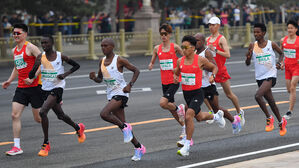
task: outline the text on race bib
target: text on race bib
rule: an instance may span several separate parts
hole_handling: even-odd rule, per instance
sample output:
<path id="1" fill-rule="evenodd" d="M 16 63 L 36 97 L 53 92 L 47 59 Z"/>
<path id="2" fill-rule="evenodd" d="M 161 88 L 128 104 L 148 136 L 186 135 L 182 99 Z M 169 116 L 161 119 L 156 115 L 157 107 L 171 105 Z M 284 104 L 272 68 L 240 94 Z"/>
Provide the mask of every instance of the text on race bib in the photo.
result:
<path id="1" fill-rule="evenodd" d="M 173 70 L 173 60 L 171 59 L 166 59 L 164 60 L 160 60 L 160 66 L 161 70 Z"/>
<path id="2" fill-rule="evenodd" d="M 258 54 L 256 57 L 257 63 L 259 64 L 263 64 L 263 65 L 267 64 L 271 64 L 272 60 L 271 59 L 271 54 Z"/>
<path id="3" fill-rule="evenodd" d="M 104 82 L 106 83 L 107 87 L 116 87 L 117 83 L 115 79 L 111 78 L 104 78 Z"/>
<path id="4" fill-rule="evenodd" d="M 195 85 L 196 84 L 195 79 L 195 74 L 193 73 L 181 73 L 182 83 L 182 84 L 187 85 Z"/>
<path id="5" fill-rule="evenodd" d="M 52 81 L 56 80 L 57 76 L 57 72 L 55 70 L 51 69 L 45 69 L 41 71 L 41 78 L 47 81 Z"/>
<path id="6" fill-rule="evenodd" d="M 16 67 L 16 69 L 20 69 L 25 68 L 27 67 L 27 63 L 25 62 L 23 56 L 23 52 L 22 54 L 16 55 L 15 54 L 14 60 Z"/>
<path id="7" fill-rule="evenodd" d="M 285 49 L 283 50 L 285 57 L 290 58 L 296 58 L 296 50 L 294 49 Z"/>

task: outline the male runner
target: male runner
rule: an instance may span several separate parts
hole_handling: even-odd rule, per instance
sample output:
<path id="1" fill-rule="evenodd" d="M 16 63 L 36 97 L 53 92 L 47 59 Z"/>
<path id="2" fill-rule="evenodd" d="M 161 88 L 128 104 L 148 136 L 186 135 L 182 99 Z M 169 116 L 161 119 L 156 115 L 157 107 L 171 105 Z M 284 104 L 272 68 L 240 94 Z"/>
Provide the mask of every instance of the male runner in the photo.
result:
<path id="1" fill-rule="evenodd" d="M 228 119 L 232 124 L 233 134 L 236 134 L 240 132 L 242 128 L 241 123 L 240 125 L 241 118 L 237 115 L 233 117 L 228 111 L 229 110 L 222 108 L 224 107 L 219 106 L 218 95 L 217 89 L 215 83 L 211 83 L 209 82 L 209 78 L 212 74 L 204 69 L 202 77 L 202 88 L 204 92 L 204 97 L 208 102 L 211 106 L 215 114 L 216 113 L 221 109 L 224 113 L 224 117 Z M 206 48 L 205 43 L 206 43 L 204 35 L 200 33 L 198 33 L 193 36 L 195 37 L 197 41 L 196 46 L 196 54 L 202 57 L 203 57 L 207 58 L 210 62 L 216 65 L 215 61 L 211 52 L 211 51 Z M 211 123 L 215 120 L 206 120 L 210 122 L 207 123 Z"/>
<path id="2" fill-rule="evenodd" d="M 131 159 L 134 161 L 139 161 L 146 151 L 146 147 L 139 143 L 135 137 L 132 132 L 132 126 L 128 123 L 126 123 L 124 109 L 127 105 L 129 94 L 134 83 L 137 79 L 140 73 L 138 69 L 127 60 L 118 56 L 114 54 L 113 50 L 115 45 L 113 40 L 109 38 L 102 39 L 101 46 L 102 50 L 105 56 L 104 58 L 100 59 L 99 64 L 98 76 L 96 76 L 95 72 L 90 72 L 89 76 L 91 80 L 100 83 L 104 80 L 107 85 L 107 95 L 108 103 L 102 110 L 100 114 L 101 118 L 106 121 L 118 126 L 122 130 L 124 137 L 124 142 L 126 143 L 130 142 L 134 145 L 135 149 L 135 154 Z M 127 85 L 123 76 L 123 71 L 124 67 L 133 72 L 133 76 L 130 82 Z"/>
<path id="3" fill-rule="evenodd" d="M 250 44 L 246 56 L 246 65 L 249 66 L 251 62 L 251 58 L 253 58 L 255 65 L 255 75 L 258 86 L 259 87 L 255 95 L 255 98 L 260 107 L 267 117 L 265 131 L 269 132 L 274 129 L 274 120 L 273 116 L 269 114 L 266 104 L 263 99 L 263 97 L 266 99 L 269 105 L 276 117 L 279 122 L 280 131 L 280 135 L 283 136 L 287 133 L 286 127 L 287 123 L 286 119 L 281 117 L 277 106 L 273 97 L 271 87 L 274 87 L 276 83 L 277 73 L 277 68 L 280 68 L 280 65 L 275 63 L 275 51 L 280 54 L 280 61 L 283 57 L 283 53 L 276 43 L 269 40 L 265 40 L 264 37 L 266 33 L 266 28 L 265 24 L 261 23 L 256 23 L 254 26 L 254 34 L 256 41 Z"/>
<path id="4" fill-rule="evenodd" d="M 182 139 L 185 135 L 185 130 L 184 119 L 185 109 L 184 104 L 177 106 L 175 104 L 174 96 L 179 87 L 179 83 L 174 84 L 173 74 L 173 70 L 176 66 L 178 58 L 176 55 L 176 53 L 183 55 L 181 48 L 176 44 L 170 42 L 172 31 L 172 27 L 167 24 L 162 24 L 159 30 L 162 42 L 160 45 L 155 46 L 150 64 L 149 63 L 148 69 L 151 71 L 158 55 L 160 66 L 161 78 L 163 95 L 160 100 L 160 104 L 161 108 L 165 109 L 170 111 L 173 116 L 182 127 L 182 132 L 179 139 Z"/>
<path id="5" fill-rule="evenodd" d="M 48 133 L 49 123 L 47 115 L 51 108 L 57 116 L 59 120 L 63 120 L 63 121 L 71 126 L 76 130 L 78 137 L 79 143 L 83 143 L 86 138 L 84 133 L 85 127 L 82 123 L 77 124 L 73 122 L 71 118 L 63 112 L 60 102 L 62 101 L 62 96 L 65 85 L 65 79 L 66 77 L 80 68 L 80 65 L 71 59 L 57 51 L 53 51 L 54 40 L 51 35 L 44 35 L 41 41 L 41 45 L 44 51 L 46 51 L 41 54 L 39 54 L 32 69 L 29 74 L 29 79 L 33 79 L 36 72 L 39 66 L 41 66 L 42 82 L 42 94 L 44 102 L 42 106 L 40 111 L 40 115 L 42 120 L 41 122 L 44 135 L 44 141 L 40 151 L 37 155 L 45 157 L 48 156 L 48 152 L 50 151 L 50 145 L 48 137 Z M 63 61 L 64 61 L 73 66 L 69 71 L 65 72 L 64 70 Z"/>
<path id="6" fill-rule="evenodd" d="M 218 73 L 216 74 L 215 81 L 216 83 L 220 83 L 226 96 L 231 100 L 235 107 L 241 119 L 241 123 L 243 127 L 245 123 L 244 112 L 240 107 L 238 98 L 232 91 L 230 85 L 230 81 L 231 77 L 229 75 L 226 67 L 225 64 L 227 58 L 230 58 L 230 53 L 226 38 L 222 35 L 219 33 L 220 23 L 220 19 L 217 17 L 212 17 L 209 21 L 209 29 L 212 35 L 207 38 L 207 44 L 209 48 L 212 52 L 218 68 Z"/>
<path id="7" fill-rule="evenodd" d="M 38 84 L 39 77 L 33 80 L 29 80 L 28 75 L 34 64 L 36 57 L 40 54 L 40 50 L 34 45 L 26 40 L 27 36 L 28 29 L 27 25 L 23 24 L 15 24 L 13 28 L 13 37 L 17 45 L 14 49 L 12 49 L 14 61 L 14 67 L 12 72 L 8 80 L 2 83 L 2 88 L 6 89 L 17 76 L 18 78 L 18 85 L 15 92 L 12 102 L 12 122 L 14 141 L 14 145 L 11 150 L 6 152 L 6 154 L 11 156 L 24 153 L 20 145 L 21 121 L 21 116 L 24 109 L 30 103 L 32 107 L 33 116 L 35 121 L 39 123 L 42 121 L 38 113 L 43 103 L 41 96 L 40 86 Z M 31 84 L 27 85 L 27 79 Z"/>
<path id="8" fill-rule="evenodd" d="M 287 22 L 287 27 L 288 35 L 281 39 L 281 49 L 283 50 L 285 57 L 285 59 L 284 64 L 281 59 L 279 62 L 282 66 L 282 69 L 284 65 L 285 67 L 285 73 L 286 85 L 287 89 L 290 94 L 289 99 L 289 108 L 287 112 L 284 116 L 286 119 L 290 119 L 292 116 L 293 111 L 296 100 L 296 88 L 299 81 L 299 36 L 295 35 L 298 30 L 298 25 L 295 21 L 291 20 Z"/>
<path id="9" fill-rule="evenodd" d="M 178 83 L 180 74 L 182 79 L 182 87 L 184 98 L 188 107 L 186 111 L 185 120 L 186 128 L 186 132 L 187 136 L 184 143 L 184 147 L 178 150 L 177 154 L 184 156 L 188 156 L 189 154 L 191 140 L 194 130 L 194 123 L 193 119 L 195 118 L 198 122 L 208 120 L 214 119 L 218 123 L 221 128 L 225 127 L 225 121 L 223 117 L 223 111 L 219 110 L 216 114 L 211 114 L 207 112 L 202 112 L 200 107 L 204 100 L 204 94 L 201 88 L 202 84 L 202 69 L 208 70 L 213 73 L 209 78 L 209 82 L 212 83 L 214 82 L 214 74 L 218 72 L 217 66 L 210 62 L 205 58 L 199 56 L 194 53 L 196 44 L 196 39 L 192 36 L 184 36 L 182 42 L 182 47 L 184 55 L 182 58 L 178 59 L 177 66 L 174 71 L 174 75 L 175 83 Z"/>

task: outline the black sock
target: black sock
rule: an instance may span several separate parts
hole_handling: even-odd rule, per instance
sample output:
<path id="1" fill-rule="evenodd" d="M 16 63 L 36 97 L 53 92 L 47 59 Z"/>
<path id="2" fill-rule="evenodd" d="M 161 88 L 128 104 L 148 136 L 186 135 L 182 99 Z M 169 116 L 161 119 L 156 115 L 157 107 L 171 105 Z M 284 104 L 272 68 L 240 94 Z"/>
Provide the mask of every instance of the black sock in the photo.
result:
<path id="1" fill-rule="evenodd" d="M 124 129 L 126 126 L 127 128 L 127 126 L 124 122 L 122 126 L 119 126 L 120 129 Z"/>
<path id="2" fill-rule="evenodd" d="M 80 128 L 78 124 L 75 125 L 75 129 L 76 131 L 80 130 Z"/>
<path id="3" fill-rule="evenodd" d="M 135 145 L 134 143 L 135 148 L 141 148 L 141 144 L 139 142 Z"/>

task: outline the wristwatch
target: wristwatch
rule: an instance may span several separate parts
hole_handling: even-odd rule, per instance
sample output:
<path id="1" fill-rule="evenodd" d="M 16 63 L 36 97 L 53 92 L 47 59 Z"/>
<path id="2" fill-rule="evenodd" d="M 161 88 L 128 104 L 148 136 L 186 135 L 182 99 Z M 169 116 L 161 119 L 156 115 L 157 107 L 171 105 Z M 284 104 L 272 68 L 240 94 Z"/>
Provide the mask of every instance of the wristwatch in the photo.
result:
<path id="1" fill-rule="evenodd" d="M 214 80 L 215 78 L 215 74 L 214 76 L 213 72 L 211 76 L 213 76 Z"/>
<path id="2" fill-rule="evenodd" d="M 132 87 L 134 84 L 134 82 L 129 82 L 129 85 Z"/>
<path id="3" fill-rule="evenodd" d="M 218 50 L 215 48 L 215 52 L 216 54 Z"/>

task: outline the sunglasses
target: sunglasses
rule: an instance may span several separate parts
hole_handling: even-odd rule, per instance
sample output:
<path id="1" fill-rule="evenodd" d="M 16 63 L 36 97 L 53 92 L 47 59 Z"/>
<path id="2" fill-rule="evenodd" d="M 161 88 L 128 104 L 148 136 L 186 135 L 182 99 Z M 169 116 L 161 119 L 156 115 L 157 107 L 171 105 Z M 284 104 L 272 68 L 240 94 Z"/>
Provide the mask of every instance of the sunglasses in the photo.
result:
<path id="1" fill-rule="evenodd" d="M 188 49 L 192 47 L 190 46 L 186 46 L 182 45 L 181 48 L 182 49 Z"/>
<path id="2" fill-rule="evenodd" d="M 166 32 L 161 32 L 160 35 L 163 36 L 163 35 L 166 36 L 169 34 Z"/>
<path id="3" fill-rule="evenodd" d="M 21 35 L 23 33 L 19 32 L 14 32 L 11 34 L 16 35 Z"/>

